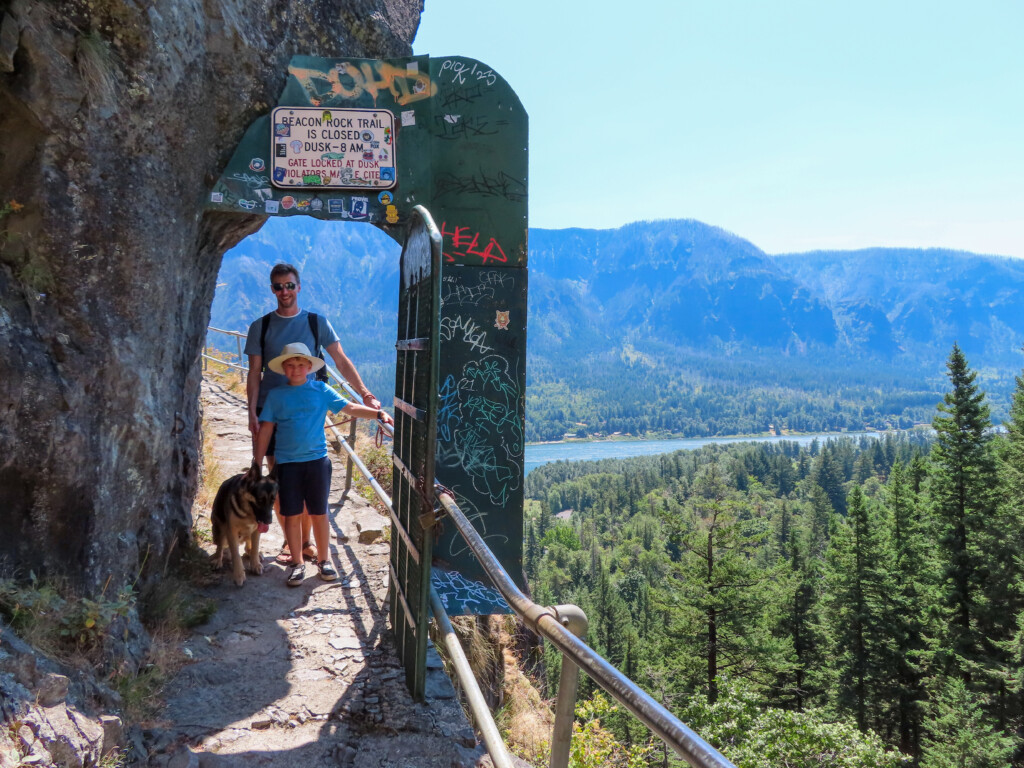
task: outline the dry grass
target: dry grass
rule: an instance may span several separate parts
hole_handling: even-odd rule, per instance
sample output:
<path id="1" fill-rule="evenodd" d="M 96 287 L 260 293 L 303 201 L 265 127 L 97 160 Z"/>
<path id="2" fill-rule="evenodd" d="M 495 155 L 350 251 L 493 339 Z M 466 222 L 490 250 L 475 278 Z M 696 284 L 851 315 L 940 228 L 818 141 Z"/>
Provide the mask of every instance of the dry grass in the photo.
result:
<path id="1" fill-rule="evenodd" d="M 502 659 L 504 666 L 504 704 L 498 716 L 498 724 L 511 751 L 533 765 L 546 765 L 550 752 L 550 741 L 554 719 L 554 714 L 549 702 L 545 701 L 530 679 L 523 671 L 521 663 L 513 650 L 511 642 L 506 641 L 502 648 Z M 504 617 L 505 623 L 503 629 L 507 636 L 517 619 L 510 616 Z"/>
<path id="2" fill-rule="evenodd" d="M 119 82 L 120 75 L 117 57 L 109 43 L 95 31 L 78 37 L 75 58 L 79 74 L 82 79 L 86 92 L 95 106 L 111 108 L 115 106 L 120 87 Z"/>
<path id="3" fill-rule="evenodd" d="M 355 451 L 370 472 L 386 493 L 391 494 L 393 464 L 392 459 L 392 442 L 386 439 L 380 447 L 376 446 L 374 438 L 367 434 L 363 428 L 357 428 Z M 358 494 L 372 504 L 381 515 L 389 516 L 389 511 L 357 468 L 353 467 L 353 487 Z M 348 431 L 342 431 L 343 436 L 348 440 Z"/>
<path id="4" fill-rule="evenodd" d="M 512 635 L 516 630 L 518 620 L 513 616 L 488 616 L 484 617 L 452 617 L 451 621 L 475 676 L 492 708 L 497 710 L 495 718 L 504 740 L 513 753 L 534 766 L 546 766 L 550 751 L 550 739 L 554 718 L 553 711 L 523 670 L 513 648 Z M 453 681 L 458 680 L 446 656 L 443 644 L 435 637 L 435 644 Z"/>
<path id="5" fill-rule="evenodd" d="M 196 497 L 193 504 L 194 533 L 201 539 L 209 540 L 210 532 L 209 513 L 218 489 L 223 482 L 228 476 L 214 454 L 214 436 L 207 431 L 204 424 L 202 428 L 202 458 L 199 481 Z"/>

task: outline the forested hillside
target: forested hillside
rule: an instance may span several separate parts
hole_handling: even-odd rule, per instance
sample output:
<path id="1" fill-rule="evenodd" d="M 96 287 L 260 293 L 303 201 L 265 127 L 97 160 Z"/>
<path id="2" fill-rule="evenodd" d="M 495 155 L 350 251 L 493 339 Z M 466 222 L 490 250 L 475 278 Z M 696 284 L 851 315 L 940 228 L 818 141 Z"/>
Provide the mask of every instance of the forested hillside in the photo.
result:
<path id="1" fill-rule="evenodd" d="M 992 431 L 988 403 L 961 349 L 955 346 L 947 361 L 946 393 L 932 420 L 934 430 L 877 439 L 837 439 L 803 449 L 793 443 L 733 445 L 638 459 L 546 464 L 528 475 L 525 566 L 535 599 L 543 604 L 576 603 L 590 616 L 589 642 L 745 768 L 789 765 L 890 766 L 914 759 L 921 768 L 1024 765 L 1018 734 L 1024 723 L 1024 562 L 1019 556 L 1024 544 L 1024 376 L 1018 378 L 1007 432 Z M 646 741 L 647 733 L 627 716 L 615 713 L 602 721 L 625 747 Z M 663 754 L 658 749 L 646 755 L 650 765 L 662 765 Z M 555 680 L 557 654 L 548 657 L 549 680 Z"/>
<path id="2" fill-rule="evenodd" d="M 977 364 L 997 422 L 1005 416 L 1024 337 L 1024 266 L 1011 260 L 952 252 L 882 250 L 770 257 L 748 241 L 694 220 L 634 223 L 614 230 L 531 230 L 527 385 L 527 440 L 534 441 L 615 434 L 697 436 L 898 427 L 927 422 L 941 392 L 940 364 L 955 340 Z M 303 306 L 329 315 L 367 383 L 386 401 L 391 400 L 399 247 L 369 225 L 342 225 L 296 218 L 274 220 L 225 256 L 211 318 L 216 327 L 243 330 L 253 318 L 274 307 L 266 276 L 275 261 L 291 261 L 303 271 Z"/>

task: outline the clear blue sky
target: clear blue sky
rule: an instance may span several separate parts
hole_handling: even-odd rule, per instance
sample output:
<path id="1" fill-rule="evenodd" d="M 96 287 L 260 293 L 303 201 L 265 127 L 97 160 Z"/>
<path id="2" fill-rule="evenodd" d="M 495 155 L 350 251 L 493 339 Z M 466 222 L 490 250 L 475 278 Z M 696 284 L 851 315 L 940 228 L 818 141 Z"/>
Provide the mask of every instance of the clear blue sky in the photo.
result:
<path id="1" fill-rule="evenodd" d="M 591 0 L 499 1 L 427 0 L 414 50 L 431 56 L 464 55 L 488 63 L 516 89 L 530 116 L 530 226 L 607 228 L 642 219 L 693 218 L 728 229 L 771 253 L 875 246 L 942 247 L 1024 257 L 1024 8 L 1022 0 L 960 2 L 905 0 L 837 2 L 830 0 L 648 0 L 638 3 Z"/>

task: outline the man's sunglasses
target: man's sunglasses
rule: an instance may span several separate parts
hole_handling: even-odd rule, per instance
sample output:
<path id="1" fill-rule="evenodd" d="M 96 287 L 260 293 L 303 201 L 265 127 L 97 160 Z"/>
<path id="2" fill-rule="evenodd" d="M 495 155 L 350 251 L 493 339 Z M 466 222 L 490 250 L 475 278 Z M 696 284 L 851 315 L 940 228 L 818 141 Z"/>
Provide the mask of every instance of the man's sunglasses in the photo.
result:
<path id="1" fill-rule="evenodd" d="M 281 283 L 275 282 L 271 284 L 272 288 L 274 292 L 279 292 L 283 290 L 288 290 L 292 291 L 296 289 L 297 285 L 295 282 L 288 281 L 290 282 Z"/>

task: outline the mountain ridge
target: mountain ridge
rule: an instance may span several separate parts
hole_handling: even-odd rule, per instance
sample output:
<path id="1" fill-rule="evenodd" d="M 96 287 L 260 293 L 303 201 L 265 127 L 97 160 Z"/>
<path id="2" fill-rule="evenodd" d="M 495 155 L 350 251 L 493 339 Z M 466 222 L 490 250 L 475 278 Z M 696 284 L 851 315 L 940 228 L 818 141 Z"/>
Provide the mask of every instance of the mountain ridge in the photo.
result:
<path id="1" fill-rule="evenodd" d="M 943 249 L 868 249 L 771 255 L 730 231 L 689 218 L 632 223 L 615 229 L 530 230 L 527 408 L 531 439 L 551 439 L 578 428 L 586 434 L 630 433 L 715 434 L 761 431 L 797 421 L 812 429 L 903 425 L 919 421 L 942 393 L 944 360 L 957 341 L 992 392 L 997 418 L 1019 369 L 1024 318 L 1024 261 Z M 390 397 L 399 246 L 373 227 L 330 227 L 326 222 L 277 220 L 225 256 L 213 309 L 213 325 L 241 328 L 274 305 L 265 277 L 276 260 L 294 261 L 303 273 L 303 307 L 328 314 L 367 384 Z M 641 391 L 649 404 L 638 409 L 619 401 Z M 722 394 L 714 406 L 698 399 L 709 389 Z"/>

